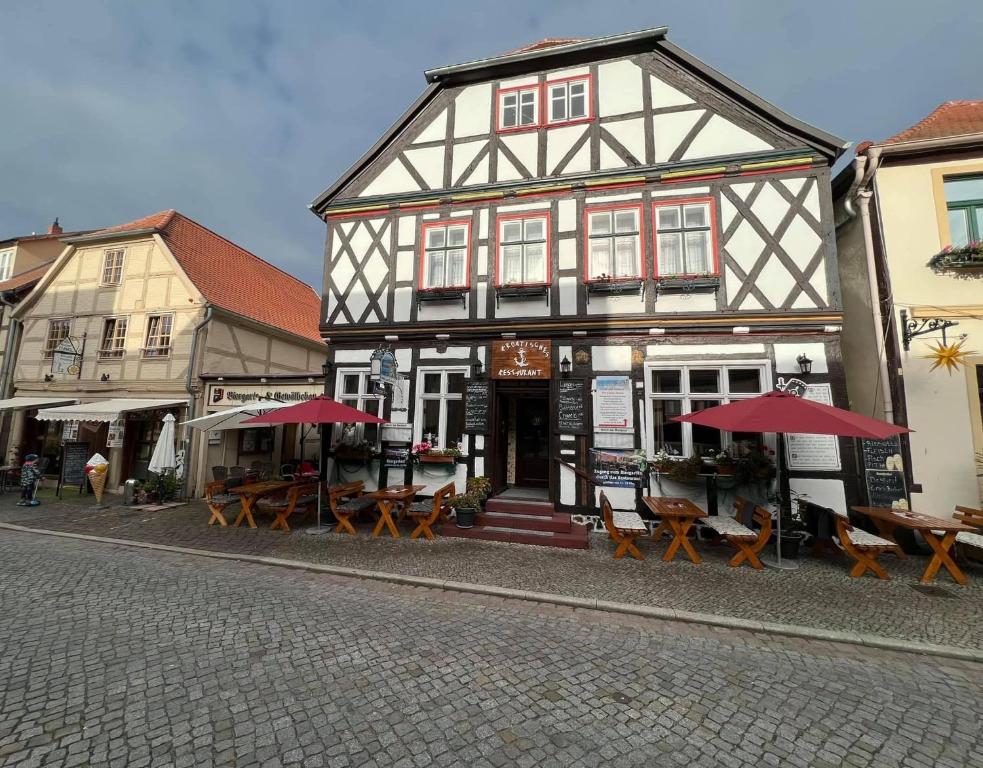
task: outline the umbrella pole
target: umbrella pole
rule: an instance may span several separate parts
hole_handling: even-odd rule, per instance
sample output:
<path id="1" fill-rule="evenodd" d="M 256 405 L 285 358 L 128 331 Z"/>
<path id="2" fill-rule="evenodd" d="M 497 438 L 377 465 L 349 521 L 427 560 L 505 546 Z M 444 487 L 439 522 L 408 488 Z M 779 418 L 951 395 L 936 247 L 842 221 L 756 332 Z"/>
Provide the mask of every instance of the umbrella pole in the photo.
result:
<path id="1" fill-rule="evenodd" d="M 777 456 L 776 465 L 777 503 L 778 509 L 776 531 L 776 559 L 762 558 L 762 563 L 768 567 L 780 570 L 797 570 L 799 566 L 798 562 L 791 560 L 783 560 L 781 551 L 782 537 L 782 517 L 786 494 L 784 492 L 785 487 L 788 483 L 787 469 L 785 465 L 785 433 L 777 433 Z"/>

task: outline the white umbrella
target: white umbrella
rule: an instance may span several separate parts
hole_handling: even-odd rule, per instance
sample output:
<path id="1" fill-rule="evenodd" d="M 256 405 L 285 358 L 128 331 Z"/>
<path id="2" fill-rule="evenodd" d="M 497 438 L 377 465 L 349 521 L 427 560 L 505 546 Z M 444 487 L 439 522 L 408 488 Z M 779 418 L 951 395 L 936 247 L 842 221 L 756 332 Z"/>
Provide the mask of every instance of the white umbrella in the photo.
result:
<path id="1" fill-rule="evenodd" d="M 285 406 L 286 402 L 272 401 L 257 401 L 230 408 L 183 422 L 183 425 L 202 430 L 219 430 L 242 429 L 253 427 L 254 425 L 244 424 L 245 420 Z"/>
<path id="2" fill-rule="evenodd" d="M 148 470 L 156 474 L 163 474 L 166 470 L 173 469 L 177 466 L 175 451 L 175 417 L 171 414 L 166 414 L 163 420 L 163 426 L 148 465 Z"/>

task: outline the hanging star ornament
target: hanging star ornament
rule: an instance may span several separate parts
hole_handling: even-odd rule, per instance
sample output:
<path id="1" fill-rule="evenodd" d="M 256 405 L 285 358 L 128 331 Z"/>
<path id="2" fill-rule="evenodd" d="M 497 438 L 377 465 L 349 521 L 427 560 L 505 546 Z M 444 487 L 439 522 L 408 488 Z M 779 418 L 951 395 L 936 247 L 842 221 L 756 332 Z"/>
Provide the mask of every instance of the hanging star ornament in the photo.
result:
<path id="1" fill-rule="evenodd" d="M 961 365 L 965 366 L 969 364 L 969 357 L 976 354 L 974 351 L 962 349 L 965 340 L 950 344 L 936 342 L 934 346 L 930 345 L 931 354 L 920 357 L 933 361 L 930 372 L 943 367 L 951 374 Z"/>

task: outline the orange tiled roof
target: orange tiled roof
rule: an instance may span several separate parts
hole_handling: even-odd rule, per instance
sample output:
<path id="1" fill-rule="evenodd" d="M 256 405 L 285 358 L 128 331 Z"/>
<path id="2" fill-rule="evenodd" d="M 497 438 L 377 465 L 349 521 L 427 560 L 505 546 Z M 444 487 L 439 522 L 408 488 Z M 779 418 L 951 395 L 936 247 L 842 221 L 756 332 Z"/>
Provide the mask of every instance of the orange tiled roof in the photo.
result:
<path id="1" fill-rule="evenodd" d="M 558 46 L 582 42 L 584 38 L 547 38 L 510 51 L 502 55 L 510 55 L 535 51 Z"/>
<path id="2" fill-rule="evenodd" d="M 0 292 L 13 290 L 27 286 L 40 280 L 54 262 L 54 258 L 35 267 L 15 275 L 5 281 L 0 282 Z"/>
<path id="3" fill-rule="evenodd" d="M 880 142 L 862 142 L 856 149 L 857 154 L 863 154 L 871 145 L 886 145 L 912 141 L 961 136 L 966 134 L 983 133 L 983 100 L 955 100 L 943 103 L 921 121 L 891 137 Z"/>
<path id="4" fill-rule="evenodd" d="M 174 210 L 167 210 L 124 224 L 97 231 L 91 237 L 150 229 L 157 230 L 189 278 L 210 304 L 261 323 L 313 340 L 320 341 L 319 322 L 321 301 L 310 286 Z"/>

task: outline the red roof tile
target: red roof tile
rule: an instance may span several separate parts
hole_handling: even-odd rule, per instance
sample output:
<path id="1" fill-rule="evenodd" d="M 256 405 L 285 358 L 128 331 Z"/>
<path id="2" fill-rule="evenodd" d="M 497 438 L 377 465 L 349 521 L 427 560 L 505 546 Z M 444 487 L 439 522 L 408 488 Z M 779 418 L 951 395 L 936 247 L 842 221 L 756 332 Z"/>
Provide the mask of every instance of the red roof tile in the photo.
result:
<path id="1" fill-rule="evenodd" d="M 322 340 L 318 329 L 321 306 L 320 299 L 312 287 L 267 262 L 176 211 L 167 210 L 127 223 L 93 233 L 91 237 L 151 229 L 157 230 L 189 278 L 210 304 L 261 323 L 313 340 Z"/>
<path id="2" fill-rule="evenodd" d="M 15 275 L 5 281 L 0 282 L 0 292 L 13 290 L 27 286 L 35 283 L 43 277 L 55 260 L 52 259 L 37 266 Z"/>
<path id="3" fill-rule="evenodd" d="M 975 133 L 983 133 L 983 100 L 956 100 L 943 103 L 922 120 L 914 125 L 887 139 L 875 144 L 896 144 L 902 142 L 960 136 Z"/>
<path id="4" fill-rule="evenodd" d="M 502 55 L 509 55 L 532 52 L 548 48 L 582 42 L 585 38 L 547 38 L 507 52 Z"/>

